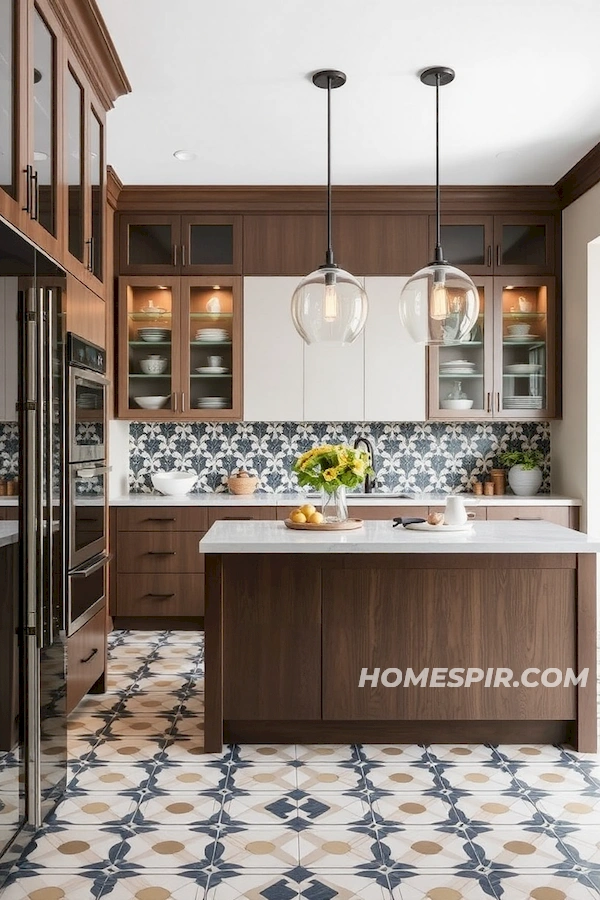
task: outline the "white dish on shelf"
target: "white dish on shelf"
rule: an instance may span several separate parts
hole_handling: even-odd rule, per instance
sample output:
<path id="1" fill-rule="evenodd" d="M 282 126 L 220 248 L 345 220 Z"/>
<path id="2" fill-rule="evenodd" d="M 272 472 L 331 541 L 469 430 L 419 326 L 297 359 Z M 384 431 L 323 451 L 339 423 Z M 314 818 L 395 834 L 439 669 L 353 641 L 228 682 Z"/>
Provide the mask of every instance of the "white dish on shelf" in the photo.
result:
<path id="1" fill-rule="evenodd" d="M 539 364 L 513 364 L 505 366 L 505 374 L 514 375 L 527 375 L 538 374 L 543 371 L 543 366 Z"/>
<path id="2" fill-rule="evenodd" d="M 152 474 L 151 478 L 154 488 L 164 494 L 171 496 L 183 496 L 193 489 L 199 477 L 193 473 L 173 471 Z"/>
<path id="3" fill-rule="evenodd" d="M 161 375 L 165 372 L 168 363 L 167 359 L 161 358 L 150 358 L 148 359 L 140 360 L 140 367 L 143 373 L 147 375 Z"/>
<path id="4" fill-rule="evenodd" d="M 157 410 L 163 407 L 168 400 L 170 396 L 150 396 L 148 397 L 135 397 L 133 398 L 140 408 L 150 410 Z"/>
<path id="5" fill-rule="evenodd" d="M 473 408 L 474 401 L 470 399 L 447 399 L 439 401 L 442 409 L 457 410 L 467 410 Z"/>
<path id="6" fill-rule="evenodd" d="M 459 369 L 448 369 L 440 370 L 440 375 L 449 376 L 464 376 L 480 374 L 471 369 L 465 369 L 461 368 Z"/>
<path id="7" fill-rule="evenodd" d="M 227 367 L 214 367 L 206 366 L 204 367 L 198 367 L 195 371 L 201 374 L 214 375 L 226 374 L 229 371 Z"/>
<path id="8" fill-rule="evenodd" d="M 427 522 L 421 522 L 408 524 L 404 527 L 408 530 L 425 531 L 425 532 L 441 534 L 441 535 L 454 532 L 469 532 L 473 530 L 473 524 L 469 523 L 460 525 L 447 525 L 443 523 L 440 525 L 433 525 Z"/>
<path id="9" fill-rule="evenodd" d="M 537 340 L 539 340 L 541 336 L 536 334 L 528 334 L 524 335 L 504 335 L 504 341 L 508 343 L 525 343 Z"/>
<path id="10" fill-rule="evenodd" d="M 155 307 L 151 305 L 141 308 L 140 312 L 149 315 L 155 315 L 159 316 L 163 315 L 168 311 L 164 308 L 160 307 Z"/>

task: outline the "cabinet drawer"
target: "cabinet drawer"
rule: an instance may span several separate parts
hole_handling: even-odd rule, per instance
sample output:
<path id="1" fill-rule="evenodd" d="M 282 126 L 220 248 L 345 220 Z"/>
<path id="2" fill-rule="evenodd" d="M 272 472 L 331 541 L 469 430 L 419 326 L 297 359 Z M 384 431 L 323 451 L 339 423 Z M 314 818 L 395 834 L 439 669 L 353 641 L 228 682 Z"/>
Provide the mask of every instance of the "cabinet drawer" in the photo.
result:
<path id="1" fill-rule="evenodd" d="M 205 533 L 198 531 L 184 532 L 154 533 L 150 532 L 120 533 L 117 552 L 117 573 L 163 573 L 167 574 L 200 573 L 204 572 L 204 556 L 198 552 L 198 543 Z"/>
<path id="2" fill-rule="evenodd" d="M 276 506 L 262 507 L 254 507 L 250 506 L 232 507 L 227 507 L 216 507 L 208 508 L 208 527 L 220 520 L 236 521 L 255 520 L 276 520 Z"/>
<path id="3" fill-rule="evenodd" d="M 204 615 L 204 575 L 152 575 L 128 574 L 119 576 L 117 580 L 117 615 L 122 616 L 159 617 L 190 616 L 199 617 Z"/>
<path id="4" fill-rule="evenodd" d="M 519 507 L 515 506 L 505 507 L 494 507 L 490 506 L 487 510 L 487 518 L 490 520 L 547 521 L 567 527 L 571 527 L 570 516 L 570 508 L 565 506 L 527 506 Z"/>
<path id="5" fill-rule="evenodd" d="M 466 509 L 469 519 L 478 520 L 486 520 L 487 517 L 486 512 L 486 507 L 481 505 L 477 506 L 466 504 Z M 430 506 L 428 509 L 429 512 L 440 512 L 444 514 L 445 508 L 442 504 L 438 506 Z"/>
<path id="6" fill-rule="evenodd" d="M 71 711 L 80 701 L 102 674 L 105 666 L 106 652 L 106 612 L 104 607 L 76 632 L 67 639 L 67 712 Z"/>
<path id="7" fill-rule="evenodd" d="M 207 509 L 203 507 L 155 507 L 149 506 L 141 508 L 126 507 L 117 509 L 117 525 L 118 531 L 146 531 L 150 532 L 207 530 Z"/>

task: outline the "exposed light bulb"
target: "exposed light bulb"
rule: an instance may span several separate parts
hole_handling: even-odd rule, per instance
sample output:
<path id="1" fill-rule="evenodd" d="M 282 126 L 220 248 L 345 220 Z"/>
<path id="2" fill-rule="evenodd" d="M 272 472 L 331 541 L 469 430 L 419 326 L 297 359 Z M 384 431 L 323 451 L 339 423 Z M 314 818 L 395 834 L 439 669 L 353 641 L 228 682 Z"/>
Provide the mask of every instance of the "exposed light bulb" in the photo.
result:
<path id="1" fill-rule="evenodd" d="M 326 273 L 325 280 L 324 307 L 323 313 L 325 321 L 330 322 L 336 321 L 339 315 L 339 301 L 337 292 L 335 272 L 330 271 Z"/>
<path id="2" fill-rule="evenodd" d="M 430 309 L 430 318 L 437 320 L 443 320 L 447 318 L 450 312 L 450 298 L 445 283 L 445 278 L 440 283 L 433 282 Z"/>

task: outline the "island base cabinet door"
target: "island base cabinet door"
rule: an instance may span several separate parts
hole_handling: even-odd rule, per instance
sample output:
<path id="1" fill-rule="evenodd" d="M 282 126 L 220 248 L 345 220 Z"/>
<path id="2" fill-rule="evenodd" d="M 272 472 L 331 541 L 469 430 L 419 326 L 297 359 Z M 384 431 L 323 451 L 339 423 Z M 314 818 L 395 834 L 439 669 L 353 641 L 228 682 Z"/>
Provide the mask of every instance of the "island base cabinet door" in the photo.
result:
<path id="1" fill-rule="evenodd" d="M 321 575 L 318 567 L 309 568 L 301 556 L 283 557 L 275 553 L 276 565 L 266 556 L 223 558 L 223 670 L 226 674 L 224 681 L 223 716 L 225 720 L 315 720 L 321 718 Z"/>
<path id="2" fill-rule="evenodd" d="M 432 670 L 476 669 L 509 668 L 517 678 L 528 667 L 562 669 L 576 666 L 575 633 L 575 570 L 560 568 L 486 568 L 482 558 L 482 568 L 395 569 L 388 567 L 364 571 L 335 569 L 323 573 L 323 720 L 574 720 L 576 715 L 576 688 L 566 687 L 485 686 L 483 681 L 460 687 L 431 686 Z M 405 683 L 408 668 L 417 676 L 427 669 L 427 685 Z M 364 678 L 377 674 L 377 682 Z M 442 682 L 450 676 L 442 671 Z"/>

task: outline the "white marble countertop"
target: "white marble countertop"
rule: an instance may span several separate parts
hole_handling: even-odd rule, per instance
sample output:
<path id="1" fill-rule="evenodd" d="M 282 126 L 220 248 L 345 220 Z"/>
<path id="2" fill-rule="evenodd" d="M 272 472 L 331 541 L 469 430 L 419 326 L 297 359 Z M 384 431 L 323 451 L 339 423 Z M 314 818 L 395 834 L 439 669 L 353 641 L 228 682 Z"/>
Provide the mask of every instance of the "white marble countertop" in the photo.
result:
<path id="1" fill-rule="evenodd" d="M 0 521 L 0 548 L 17 542 L 19 535 L 19 526 L 18 522 L 4 522 Z"/>
<path id="2" fill-rule="evenodd" d="M 249 495 L 235 495 L 225 492 L 188 493 L 182 497 L 165 496 L 157 493 L 131 493 L 108 500 L 111 506 L 125 507 L 164 506 L 293 506 L 300 505 L 308 499 L 314 502 L 318 497 L 313 494 L 259 492 Z M 347 494 L 349 505 L 388 506 L 443 505 L 448 494 L 436 492 L 425 492 L 403 497 L 380 493 L 364 494 L 356 495 L 352 493 Z M 468 501 L 472 501 L 484 506 L 533 506 L 546 505 L 567 506 L 581 506 L 582 500 L 551 494 L 540 494 L 529 497 L 519 497 L 514 495 L 488 496 L 476 496 L 470 493 L 460 494 Z"/>
<path id="3" fill-rule="evenodd" d="M 504 521 L 477 521 L 469 532 L 426 532 L 408 530 L 400 526 L 394 528 L 390 521 L 366 521 L 361 529 L 342 532 L 313 532 L 289 530 L 282 521 L 217 521 L 199 543 L 199 551 L 205 553 L 317 553 L 321 554 L 340 553 L 503 553 L 600 553 L 600 539 L 591 538 L 580 532 L 544 521 L 526 522 Z"/>

